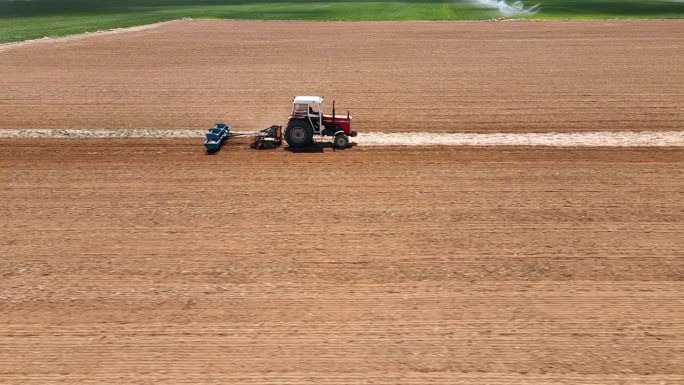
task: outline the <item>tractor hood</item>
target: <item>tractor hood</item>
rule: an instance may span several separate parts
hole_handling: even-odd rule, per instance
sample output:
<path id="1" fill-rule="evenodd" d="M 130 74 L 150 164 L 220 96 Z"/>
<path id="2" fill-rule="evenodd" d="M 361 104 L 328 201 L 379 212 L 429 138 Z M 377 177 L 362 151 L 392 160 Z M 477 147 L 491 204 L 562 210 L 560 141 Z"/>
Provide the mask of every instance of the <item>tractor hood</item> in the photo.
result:
<path id="1" fill-rule="evenodd" d="M 335 115 L 335 120 L 338 121 L 343 121 L 352 120 L 352 118 L 350 115 L 349 117 L 346 115 Z M 328 120 L 332 120 L 334 116 L 330 115 L 324 115 L 323 117 L 326 121 Z"/>

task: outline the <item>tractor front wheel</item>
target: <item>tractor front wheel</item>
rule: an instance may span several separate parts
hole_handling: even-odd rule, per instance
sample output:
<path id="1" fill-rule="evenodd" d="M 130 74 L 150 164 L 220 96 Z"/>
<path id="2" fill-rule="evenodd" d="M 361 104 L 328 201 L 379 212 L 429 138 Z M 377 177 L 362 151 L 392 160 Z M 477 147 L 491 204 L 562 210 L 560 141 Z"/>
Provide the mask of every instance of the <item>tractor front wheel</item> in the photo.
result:
<path id="1" fill-rule="evenodd" d="M 304 147 L 310 145 L 313 141 L 313 129 L 309 123 L 305 121 L 298 120 L 294 120 L 289 122 L 284 134 L 285 139 L 289 146 L 293 148 L 299 148 Z"/>
<path id="2" fill-rule="evenodd" d="M 344 148 L 348 147 L 349 143 L 349 139 L 347 135 L 343 134 L 339 134 L 335 136 L 334 141 L 333 143 L 336 148 Z"/>

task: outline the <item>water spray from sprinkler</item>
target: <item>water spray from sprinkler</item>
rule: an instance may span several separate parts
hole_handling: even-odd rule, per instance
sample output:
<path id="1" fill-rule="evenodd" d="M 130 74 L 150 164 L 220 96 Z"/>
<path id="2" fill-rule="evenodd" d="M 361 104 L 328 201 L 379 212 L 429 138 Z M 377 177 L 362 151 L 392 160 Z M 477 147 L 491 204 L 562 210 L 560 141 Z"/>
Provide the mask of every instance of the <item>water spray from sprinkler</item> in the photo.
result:
<path id="1" fill-rule="evenodd" d="M 539 11 L 540 4 L 536 4 L 532 6 L 525 8 L 522 1 L 516 1 L 510 4 L 505 1 L 501 0 L 473 0 L 480 4 L 490 8 L 497 9 L 502 15 L 507 16 L 526 16 L 535 14 Z"/>

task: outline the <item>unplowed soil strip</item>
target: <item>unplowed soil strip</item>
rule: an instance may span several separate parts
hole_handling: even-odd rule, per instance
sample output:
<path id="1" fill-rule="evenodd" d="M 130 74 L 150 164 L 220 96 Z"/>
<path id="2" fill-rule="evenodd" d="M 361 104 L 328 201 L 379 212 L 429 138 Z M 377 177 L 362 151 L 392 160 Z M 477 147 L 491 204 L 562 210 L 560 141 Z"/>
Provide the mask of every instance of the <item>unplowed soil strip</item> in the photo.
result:
<path id="1" fill-rule="evenodd" d="M 437 145 L 452 146 L 541 146 L 564 147 L 666 147 L 670 146 L 679 147 L 684 146 L 684 132 L 591 132 L 569 133 L 496 133 L 489 134 L 479 133 L 392 133 L 373 132 L 361 134 L 351 140 L 355 143 L 366 146 L 433 146 Z M 32 130 L 0 130 L 0 138 L 144 138 L 201 138 L 204 132 L 196 130 L 132 129 L 108 130 L 99 129 L 89 130 L 78 129 L 68 130 L 36 129 Z"/>
<path id="2" fill-rule="evenodd" d="M 75 138 L 79 139 L 90 138 L 195 138 L 204 136 L 204 131 L 180 129 L 175 130 L 171 129 L 73 129 L 18 129 L 14 130 L 4 130 L 0 131 L 0 138 Z"/>
<path id="3" fill-rule="evenodd" d="M 413 145 L 422 146 L 439 145 L 462 146 L 507 146 L 514 145 L 519 146 L 592 147 L 636 147 L 684 146 L 684 132 L 594 132 L 572 133 L 494 133 L 490 134 L 472 133 L 380 133 L 376 132 L 362 135 L 358 140 L 359 144 L 380 146 L 395 145 L 408 146 Z"/>

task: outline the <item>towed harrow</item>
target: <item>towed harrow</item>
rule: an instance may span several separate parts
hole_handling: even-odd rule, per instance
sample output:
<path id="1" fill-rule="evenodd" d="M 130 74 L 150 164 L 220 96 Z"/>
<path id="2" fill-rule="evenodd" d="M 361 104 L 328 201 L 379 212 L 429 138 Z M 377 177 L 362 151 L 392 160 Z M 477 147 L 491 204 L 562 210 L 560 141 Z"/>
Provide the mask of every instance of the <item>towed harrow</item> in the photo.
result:
<path id="1" fill-rule="evenodd" d="M 282 143 L 282 126 L 273 125 L 267 128 L 254 132 L 237 132 L 233 131 L 231 126 L 221 122 L 218 122 L 205 133 L 206 138 L 204 145 L 208 154 L 213 154 L 219 151 L 222 146 L 231 138 L 236 137 L 252 137 L 250 147 L 254 149 L 273 149 L 279 147 Z"/>

